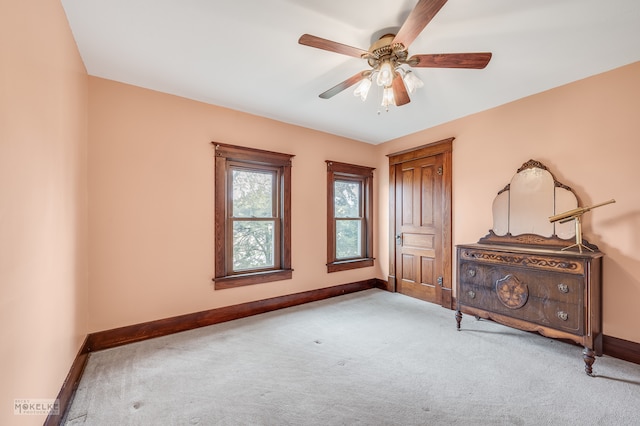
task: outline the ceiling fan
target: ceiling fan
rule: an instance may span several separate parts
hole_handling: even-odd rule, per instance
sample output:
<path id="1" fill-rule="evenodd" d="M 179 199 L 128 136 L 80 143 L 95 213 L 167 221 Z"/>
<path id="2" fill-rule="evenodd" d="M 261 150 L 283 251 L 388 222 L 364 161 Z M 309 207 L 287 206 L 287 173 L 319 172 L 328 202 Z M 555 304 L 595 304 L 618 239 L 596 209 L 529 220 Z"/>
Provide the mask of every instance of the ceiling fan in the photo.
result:
<path id="1" fill-rule="evenodd" d="M 308 34 L 304 34 L 298 39 L 299 44 L 367 60 L 371 68 L 356 74 L 319 95 L 322 99 L 327 99 L 360 82 L 354 93 L 365 100 L 374 77 L 377 85 L 383 87 L 382 105 L 388 109 L 389 105 L 401 106 L 410 102 L 408 91 L 413 92 L 415 88 L 422 86 L 422 82 L 409 70 L 404 69 L 402 65 L 417 68 L 457 68 L 484 69 L 493 55 L 489 52 L 430 54 L 419 54 L 409 57 L 408 47 L 445 4 L 448 0 L 419 0 L 396 34 L 385 34 L 367 50 L 360 49 Z"/>

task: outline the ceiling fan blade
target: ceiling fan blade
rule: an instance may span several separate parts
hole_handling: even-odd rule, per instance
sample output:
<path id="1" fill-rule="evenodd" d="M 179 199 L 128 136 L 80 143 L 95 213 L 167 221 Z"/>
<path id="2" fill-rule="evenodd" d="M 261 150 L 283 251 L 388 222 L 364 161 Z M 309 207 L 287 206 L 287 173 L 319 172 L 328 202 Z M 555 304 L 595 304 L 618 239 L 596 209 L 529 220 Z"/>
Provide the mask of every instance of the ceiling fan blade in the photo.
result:
<path id="1" fill-rule="evenodd" d="M 299 38 L 298 43 L 304 45 L 316 48 L 350 56 L 360 58 L 365 55 L 370 53 L 366 50 L 360 49 L 315 36 L 307 34 L 304 34 Z"/>
<path id="2" fill-rule="evenodd" d="M 368 76 L 372 72 L 368 71 L 363 71 L 356 74 L 344 81 L 331 88 L 324 92 L 319 95 L 319 97 L 324 99 L 328 99 L 334 96 L 344 90 L 352 86 Z"/>
<path id="3" fill-rule="evenodd" d="M 448 0 L 419 0 L 418 4 L 414 8 L 409 15 L 394 38 L 393 43 L 402 43 L 406 49 L 411 44 L 420 33 L 439 11 Z"/>
<path id="4" fill-rule="evenodd" d="M 400 106 L 404 105 L 410 102 L 410 99 L 406 89 L 406 87 L 401 76 L 397 72 L 392 81 L 392 87 L 394 95 L 395 105 Z"/>
<path id="5" fill-rule="evenodd" d="M 481 69 L 485 68 L 492 56 L 492 53 L 488 52 L 480 52 L 476 53 L 462 53 L 440 54 L 421 54 L 413 56 L 406 62 L 413 67 L 458 68 Z"/>

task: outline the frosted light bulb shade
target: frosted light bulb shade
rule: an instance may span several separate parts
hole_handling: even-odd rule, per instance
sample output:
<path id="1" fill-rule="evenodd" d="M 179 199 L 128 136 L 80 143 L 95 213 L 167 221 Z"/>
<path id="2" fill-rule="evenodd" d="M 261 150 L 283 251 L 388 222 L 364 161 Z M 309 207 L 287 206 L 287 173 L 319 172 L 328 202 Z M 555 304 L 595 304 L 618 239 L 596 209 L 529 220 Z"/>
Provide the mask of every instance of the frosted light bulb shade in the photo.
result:
<path id="1" fill-rule="evenodd" d="M 388 106 L 391 105 L 395 105 L 395 101 L 393 91 L 394 90 L 390 87 L 385 87 L 383 91 L 381 106 L 385 107 L 388 111 Z"/>
<path id="2" fill-rule="evenodd" d="M 403 79 L 406 87 L 409 92 L 409 93 L 413 93 L 417 88 L 421 88 L 424 84 L 413 72 L 409 70 L 405 74 Z"/>
<path id="3" fill-rule="evenodd" d="M 385 87 L 390 86 L 392 82 L 394 75 L 394 71 L 389 61 L 385 61 L 381 66 L 377 78 L 377 85 Z"/>
<path id="4" fill-rule="evenodd" d="M 359 96 L 363 102 L 366 100 L 369 90 L 372 84 L 370 79 L 366 78 L 362 80 L 361 81 L 354 91 L 354 96 Z"/>

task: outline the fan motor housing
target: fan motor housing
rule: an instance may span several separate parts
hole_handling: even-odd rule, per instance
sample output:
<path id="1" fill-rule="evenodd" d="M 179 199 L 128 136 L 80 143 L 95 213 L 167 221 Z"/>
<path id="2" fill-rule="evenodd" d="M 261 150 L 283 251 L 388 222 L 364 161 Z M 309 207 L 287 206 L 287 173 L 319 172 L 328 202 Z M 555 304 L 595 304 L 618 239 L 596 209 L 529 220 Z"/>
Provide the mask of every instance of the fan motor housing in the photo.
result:
<path id="1" fill-rule="evenodd" d="M 407 59 L 407 50 L 403 44 L 399 43 L 392 43 L 396 35 L 391 33 L 383 35 L 375 42 L 370 46 L 369 51 L 372 55 L 368 58 L 369 65 L 374 68 L 381 62 L 387 59 L 393 63 L 401 62 Z"/>

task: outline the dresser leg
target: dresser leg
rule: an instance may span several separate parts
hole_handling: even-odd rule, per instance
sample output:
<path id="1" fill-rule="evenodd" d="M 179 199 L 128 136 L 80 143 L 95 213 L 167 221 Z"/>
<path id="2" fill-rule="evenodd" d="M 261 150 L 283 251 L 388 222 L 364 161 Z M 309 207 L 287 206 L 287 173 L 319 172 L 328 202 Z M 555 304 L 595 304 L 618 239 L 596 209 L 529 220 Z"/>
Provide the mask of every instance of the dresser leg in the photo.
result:
<path id="1" fill-rule="evenodd" d="M 591 349 L 586 347 L 583 351 L 583 357 L 585 364 L 585 372 L 590 376 L 592 376 L 592 365 L 594 364 L 595 360 L 595 352 Z"/>
<path id="2" fill-rule="evenodd" d="M 460 310 L 457 310 L 455 316 L 457 323 L 457 330 L 459 331 L 460 329 L 462 317 L 462 314 Z"/>

